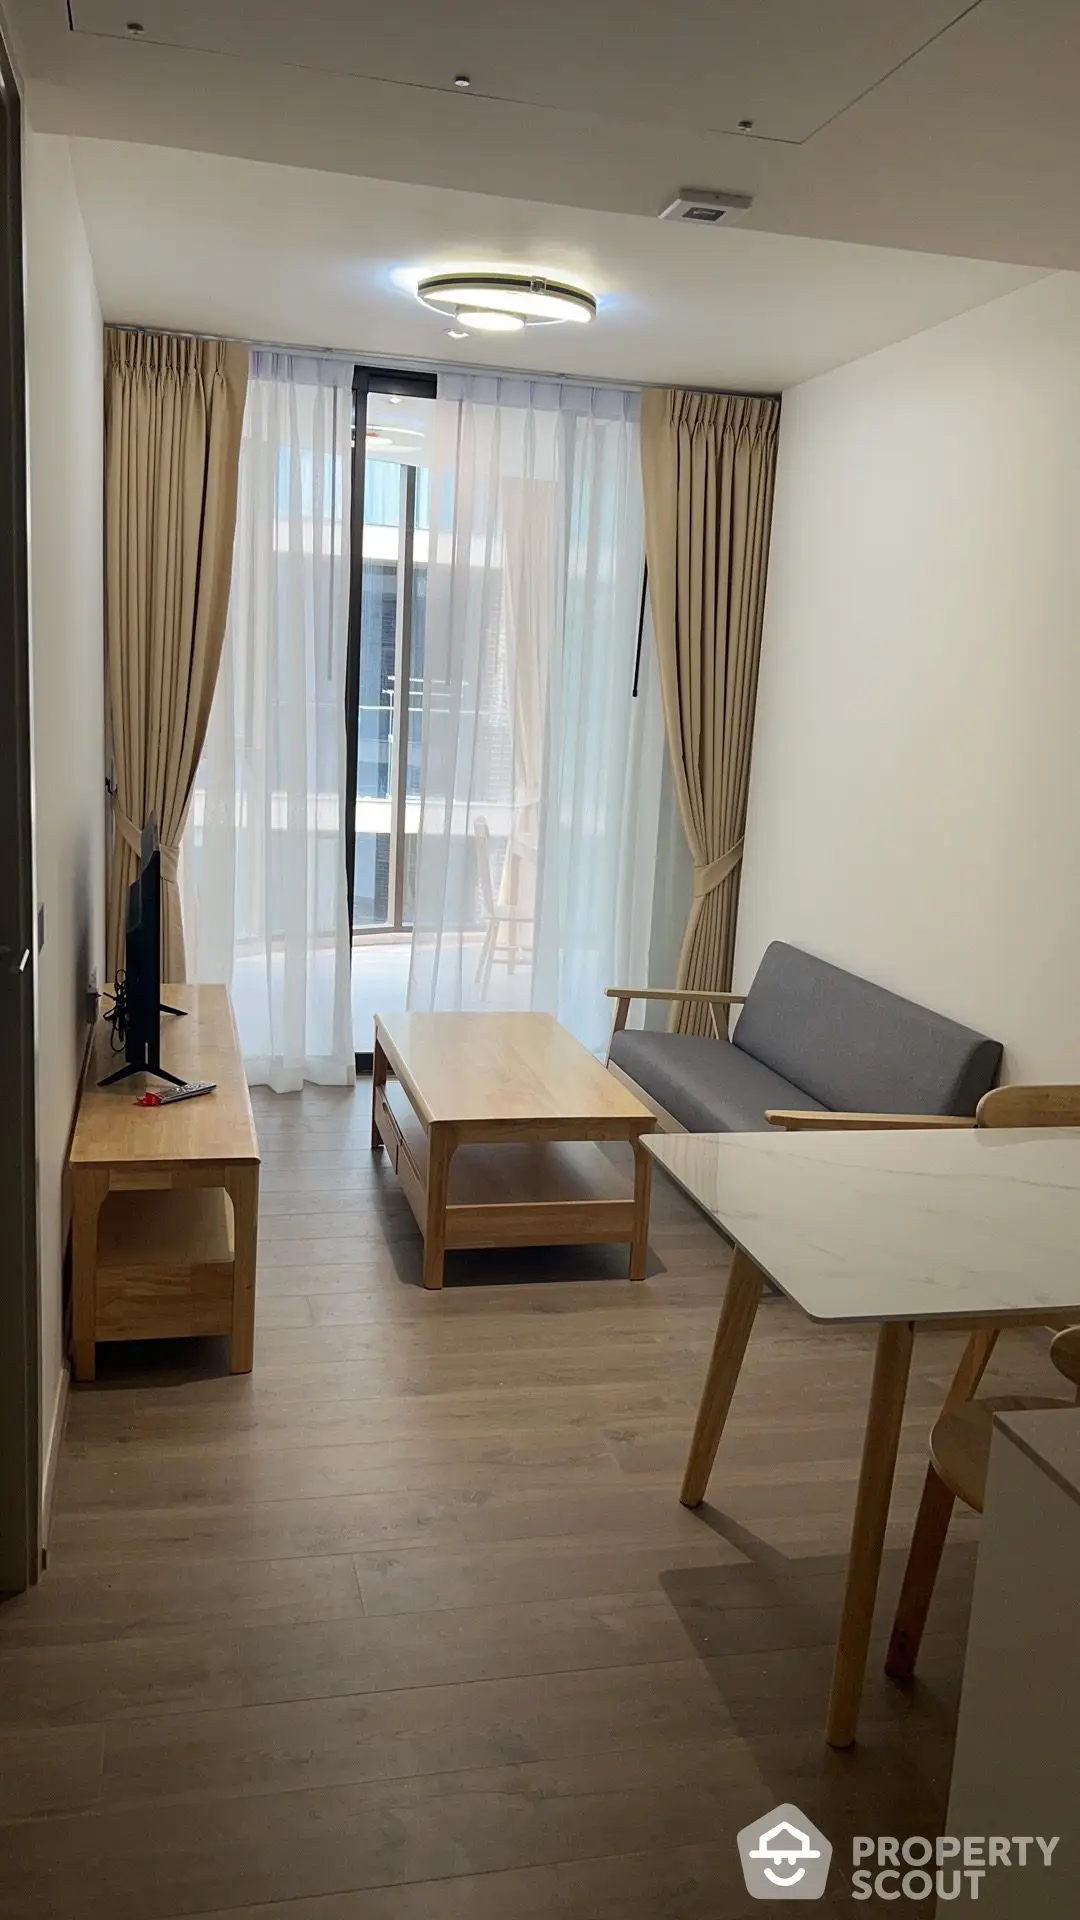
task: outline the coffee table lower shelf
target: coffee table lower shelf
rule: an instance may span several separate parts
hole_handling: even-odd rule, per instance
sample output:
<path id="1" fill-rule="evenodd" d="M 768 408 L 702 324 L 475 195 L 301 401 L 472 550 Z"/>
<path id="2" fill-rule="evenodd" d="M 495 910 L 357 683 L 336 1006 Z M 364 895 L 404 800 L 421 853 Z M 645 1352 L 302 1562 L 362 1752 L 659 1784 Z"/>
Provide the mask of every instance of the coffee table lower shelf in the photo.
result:
<path id="1" fill-rule="evenodd" d="M 650 1160 L 636 1143 L 634 1187 L 593 1140 L 520 1140 L 507 1128 L 507 1138 L 451 1145 L 432 1176 L 430 1139 L 398 1081 L 390 1080 L 373 1090 L 373 1145 L 384 1145 L 425 1240 L 424 1285 L 442 1286 L 442 1256 L 446 1250 L 629 1242 L 631 1279 L 644 1279 L 648 1226 Z"/>

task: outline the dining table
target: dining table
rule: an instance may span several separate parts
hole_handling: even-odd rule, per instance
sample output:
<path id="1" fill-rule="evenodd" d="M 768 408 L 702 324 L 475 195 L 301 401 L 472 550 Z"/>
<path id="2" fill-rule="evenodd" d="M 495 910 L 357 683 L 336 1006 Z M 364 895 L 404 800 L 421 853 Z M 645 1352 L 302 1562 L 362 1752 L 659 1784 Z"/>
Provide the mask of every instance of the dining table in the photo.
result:
<path id="1" fill-rule="evenodd" d="M 650 1155 L 735 1246 L 680 1497 L 685 1507 L 698 1507 L 705 1495 L 767 1281 L 820 1326 L 876 1325 L 876 1347 L 825 1732 L 830 1746 L 848 1748 L 856 1736 L 915 1336 L 922 1329 L 974 1332 L 1018 1326 L 1061 1326 L 1080 1316 L 1080 1129 L 970 1129 L 656 1134 L 642 1140 Z M 981 1369 L 973 1367 L 968 1385 L 973 1393 Z"/>

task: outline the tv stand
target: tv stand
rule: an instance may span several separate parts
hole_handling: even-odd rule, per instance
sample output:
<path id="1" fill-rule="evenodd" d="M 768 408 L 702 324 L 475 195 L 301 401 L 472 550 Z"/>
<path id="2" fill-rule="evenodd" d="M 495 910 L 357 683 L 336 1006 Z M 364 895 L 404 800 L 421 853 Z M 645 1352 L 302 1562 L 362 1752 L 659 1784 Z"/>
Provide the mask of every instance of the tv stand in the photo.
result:
<path id="1" fill-rule="evenodd" d="M 148 1108 L 136 1107 L 132 1089 L 120 1090 L 114 1082 L 141 1070 L 124 1066 L 109 1086 L 97 1082 L 110 1057 L 111 1027 L 100 1019 L 89 1059 L 70 1155 L 72 1207 L 72 1360 L 75 1380 L 93 1381 L 97 1341 L 226 1335 L 231 1373 L 251 1372 L 253 1357 L 259 1158 L 249 1095 L 227 991 L 223 986 L 169 986 L 167 990 L 187 1019 L 173 1034 L 170 1055 L 185 1080 L 213 1080 L 217 1091 L 204 1099 Z"/>
<path id="2" fill-rule="evenodd" d="M 127 1064 L 101 1079 L 98 1083 L 99 1087 L 105 1088 L 121 1082 L 137 1074 L 145 1074 L 180 1087 L 186 1083 L 183 1078 L 161 1067 L 148 1064 Z"/>
<path id="3" fill-rule="evenodd" d="M 177 1086 L 185 1085 L 184 1079 L 161 1066 L 158 1052 L 159 1038 L 155 1033 L 153 1048 L 147 1043 L 144 1058 L 137 1061 L 127 1060 L 126 1064 L 101 1079 L 98 1083 L 102 1088 L 114 1085 L 136 1074 L 145 1073 Z M 126 1020 L 126 1008 L 122 989 L 117 987 L 113 1007 L 104 1015 L 105 1023 L 115 1031 L 118 1022 Z M 187 1009 L 159 1003 L 159 1012 L 178 1017 L 186 1017 Z M 118 1050 L 110 1045 L 110 1052 Z"/>

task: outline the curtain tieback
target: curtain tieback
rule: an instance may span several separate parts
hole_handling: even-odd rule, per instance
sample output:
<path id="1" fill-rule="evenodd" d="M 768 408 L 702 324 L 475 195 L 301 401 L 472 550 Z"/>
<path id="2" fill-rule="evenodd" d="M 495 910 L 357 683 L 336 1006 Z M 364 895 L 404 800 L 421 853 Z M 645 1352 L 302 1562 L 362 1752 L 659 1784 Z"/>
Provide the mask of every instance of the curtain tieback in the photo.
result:
<path id="1" fill-rule="evenodd" d="M 120 838 L 137 857 L 140 851 L 141 839 L 140 831 L 119 803 L 117 796 L 112 794 L 115 826 Z M 176 883 L 178 878 L 178 867 L 179 849 L 161 842 L 159 847 L 162 878 L 167 882 Z"/>
<path id="2" fill-rule="evenodd" d="M 700 900 L 720 887 L 741 861 L 744 843 L 741 838 L 728 852 L 707 865 L 695 868 L 693 875 L 693 899 Z"/>

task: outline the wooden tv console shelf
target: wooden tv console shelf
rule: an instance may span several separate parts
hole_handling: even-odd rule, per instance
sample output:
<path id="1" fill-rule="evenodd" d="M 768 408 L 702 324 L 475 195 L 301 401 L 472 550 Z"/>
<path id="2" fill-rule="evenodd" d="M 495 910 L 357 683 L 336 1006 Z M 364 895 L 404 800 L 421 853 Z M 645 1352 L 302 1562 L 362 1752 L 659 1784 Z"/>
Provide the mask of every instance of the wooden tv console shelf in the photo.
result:
<path id="1" fill-rule="evenodd" d="M 140 1092 L 164 1085 L 143 1074 L 106 1089 L 97 1084 L 116 1064 L 110 1029 L 102 1019 L 94 1035 L 69 1160 L 73 1217 L 72 1363 L 76 1381 L 94 1380 L 96 1341 L 222 1335 L 230 1340 L 230 1372 L 250 1372 L 253 1362 L 259 1151 L 233 1016 L 225 986 L 162 986 L 162 999 L 187 1011 L 185 1019 L 162 1015 L 162 1065 L 186 1079 L 216 1082 L 214 1094 L 151 1109 L 135 1105 Z"/>

